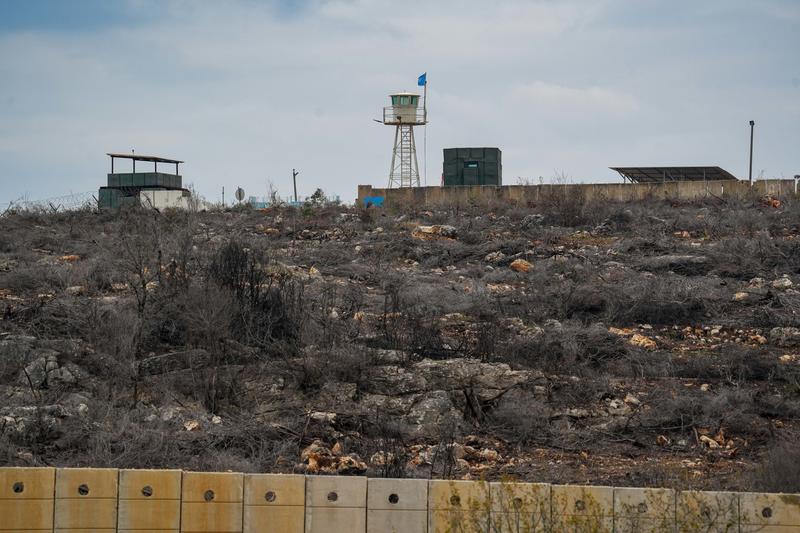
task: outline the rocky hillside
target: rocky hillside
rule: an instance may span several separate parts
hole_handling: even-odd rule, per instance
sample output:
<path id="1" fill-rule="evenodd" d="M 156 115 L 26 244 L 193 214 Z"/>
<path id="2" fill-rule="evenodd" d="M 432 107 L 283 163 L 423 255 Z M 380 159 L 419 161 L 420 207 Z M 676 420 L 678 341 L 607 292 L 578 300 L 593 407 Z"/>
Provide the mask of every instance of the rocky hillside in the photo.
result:
<path id="1" fill-rule="evenodd" d="M 509 475 L 532 481 L 800 491 L 800 453 L 793 444 L 800 432 L 800 206 L 790 200 L 713 198 L 701 203 L 649 202 L 590 204 L 555 192 L 539 206 L 393 211 L 316 207 L 195 213 L 5 213 L 0 225 L 0 465 L 78 465 L 355 474 L 401 477 L 497 478 Z"/>

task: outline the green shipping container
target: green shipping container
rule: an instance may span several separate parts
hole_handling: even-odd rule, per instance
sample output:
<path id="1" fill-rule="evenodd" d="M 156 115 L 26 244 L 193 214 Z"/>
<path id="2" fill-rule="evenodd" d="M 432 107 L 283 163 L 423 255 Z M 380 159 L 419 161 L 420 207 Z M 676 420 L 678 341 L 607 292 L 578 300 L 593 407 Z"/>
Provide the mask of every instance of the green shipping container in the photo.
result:
<path id="1" fill-rule="evenodd" d="M 501 152 L 499 148 L 486 147 L 480 148 L 469 147 L 471 148 L 449 148 L 443 150 L 443 186 L 465 186 L 482 185 L 497 186 L 502 185 L 502 173 Z"/>

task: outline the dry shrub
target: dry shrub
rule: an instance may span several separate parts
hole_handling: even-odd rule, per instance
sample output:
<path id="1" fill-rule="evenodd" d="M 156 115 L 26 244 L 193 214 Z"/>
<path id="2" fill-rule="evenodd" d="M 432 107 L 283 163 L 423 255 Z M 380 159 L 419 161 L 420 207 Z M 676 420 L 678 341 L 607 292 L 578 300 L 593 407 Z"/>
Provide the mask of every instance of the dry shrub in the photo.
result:
<path id="1" fill-rule="evenodd" d="M 800 493 L 800 449 L 797 445 L 796 440 L 785 439 L 772 445 L 763 461 L 750 476 L 750 490 L 781 493 Z"/>
<path id="2" fill-rule="evenodd" d="M 581 188 L 562 183 L 543 186 L 540 196 L 540 206 L 548 221 L 555 226 L 574 227 L 583 225 L 589 222 L 586 216 L 587 200 Z"/>
<path id="3" fill-rule="evenodd" d="M 489 420 L 492 431 L 509 441 L 518 444 L 546 444 L 553 435 L 553 431 L 550 425 L 550 417 L 552 410 L 550 406 L 530 392 L 523 390 L 515 390 L 507 393 L 498 400 L 496 406 L 490 411 Z M 525 416 L 520 416 L 522 412 Z"/>
<path id="4" fill-rule="evenodd" d="M 588 326 L 576 321 L 570 321 L 562 323 L 552 321 L 543 324 L 543 333 L 537 337 L 507 346 L 505 351 L 508 355 L 508 360 L 525 367 L 555 372 L 563 372 L 566 368 L 575 373 L 582 367 L 602 368 L 613 361 L 627 357 L 631 349 L 619 336 L 610 334 L 602 324 L 596 323 Z"/>
<path id="5" fill-rule="evenodd" d="M 611 295 L 606 305 L 606 315 L 610 322 L 620 324 L 684 324 L 706 319 L 717 314 L 729 298 L 728 294 L 712 280 L 705 278 L 688 278 L 681 276 L 664 274 L 659 276 L 641 275 L 621 285 L 607 287 L 607 294 Z"/>
<path id="6" fill-rule="evenodd" d="M 239 305 L 238 313 L 232 325 L 233 331 L 239 338 L 259 347 L 269 349 L 270 345 L 278 341 L 291 343 L 298 340 L 307 316 L 305 309 L 304 286 L 292 277 L 278 274 L 270 275 L 266 269 L 270 259 L 263 250 L 247 248 L 237 241 L 232 240 L 218 251 L 210 263 L 208 276 L 222 287 L 232 292 Z"/>

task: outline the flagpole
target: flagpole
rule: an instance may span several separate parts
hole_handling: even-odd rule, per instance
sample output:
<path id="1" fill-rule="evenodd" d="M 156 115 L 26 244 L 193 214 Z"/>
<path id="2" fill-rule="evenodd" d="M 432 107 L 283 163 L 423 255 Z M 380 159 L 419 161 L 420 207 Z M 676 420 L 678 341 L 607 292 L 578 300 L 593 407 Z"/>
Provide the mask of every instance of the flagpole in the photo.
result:
<path id="1" fill-rule="evenodd" d="M 424 139 L 423 143 L 424 161 L 424 182 L 427 187 L 427 121 L 427 77 L 425 78 L 424 89 L 423 101 L 424 109 L 424 123 L 423 135 Z M 428 73 L 426 71 L 425 75 Z"/>

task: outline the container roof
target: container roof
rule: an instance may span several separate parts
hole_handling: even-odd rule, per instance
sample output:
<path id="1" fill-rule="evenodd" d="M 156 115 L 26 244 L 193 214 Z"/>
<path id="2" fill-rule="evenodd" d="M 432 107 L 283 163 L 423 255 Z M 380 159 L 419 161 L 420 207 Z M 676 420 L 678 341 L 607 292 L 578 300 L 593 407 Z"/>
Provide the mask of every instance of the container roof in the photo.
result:
<path id="1" fill-rule="evenodd" d="M 106 154 L 112 158 L 129 159 L 139 161 L 170 163 L 172 164 L 181 163 L 185 163 L 183 161 L 172 159 L 149 155 L 144 155 L 132 153 L 108 153 Z"/>
<path id="2" fill-rule="evenodd" d="M 633 182 L 640 183 L 649 183 L 669 181 L 704 181 L 737 180 L 737 178 L 725 170 L 717 166 L 667 166 L 663 167 L 609 167 L 616 171 L 622 176 Z"/>

